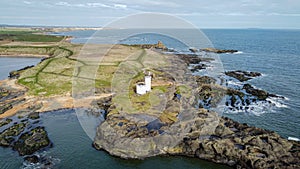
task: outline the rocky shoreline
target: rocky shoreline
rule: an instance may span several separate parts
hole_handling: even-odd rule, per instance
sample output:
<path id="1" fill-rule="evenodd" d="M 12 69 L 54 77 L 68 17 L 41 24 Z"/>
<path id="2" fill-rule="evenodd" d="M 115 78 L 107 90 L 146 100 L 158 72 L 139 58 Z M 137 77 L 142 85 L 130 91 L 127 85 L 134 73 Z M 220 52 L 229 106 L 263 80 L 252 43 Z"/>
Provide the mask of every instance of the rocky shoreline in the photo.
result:
<path id="1" fill-rule="evenodd" d="M 112 155 L 128 159 L 134 158 L 141 159 L 158 155 L 181 155 L 203 159 L 217 163 L 225 164 L 235 168 L 297 168 L 300 164 L 300 143 L 295 141 L 289 141 L 274 132 L 238 123 L 226 117 L 221 117 L 209 108 L 216 106 L 222 97 L 228 97 L 226 105 L 236 109 L 240 108 L 239 102 L 246 107 L 252 102 L 267 101 L 267 97 L 280 97 L 263 90 L 254 87 L 247 83 L 240 89 L 232 88 L 227 88 L 216 83 L 216 79 L 206 76 L 191 76 L 180 80 L 191 83 L 195 95 L 185 95 L 184 90 L 176 86 L 165 87 L 166 105 L 165 110 L 156 114 L 133 113 L 116 109 L 112 94 L 106 94 L 105 97 L 89 98 L 95 102 L 89 102 L 97 108 L 105 110 L 105 121 L 98 126 L 96 135 L 93 145 L 97 150 L 104 150 Z M 46 105 L 50 103 L 44 98 L 43 102 L 35 101 L 26 106 L 19 109 L 17 115 L 13 117 L 0 119 L 0 146 L 9 147 L 16 151 L 28 161 L 36 163 L 42 160 L 33 153 L 45 149 L 50 148 L 52 144 L 46 130 L 40 123 L 39 112 L 47 111 Z M 155 70 L 159 76 L 155 77 L 175 84 L 175 80 L 165 73 L 169 70 L 187 70 L 174 72 L 174 77 L 179 77 L 201 69 L 206 69 L 206 64 L 213 59 L 193 55 L 177 54 L 172 61 L 174 68 Z M 25 97 L 26 90 L 11 90 L 7 88 L 0 88 L 0 115 L 33 98 Z M 238 71 L 225 72 L 225 75 L 235 78 L 241 82 L 245 82 L 262 74 L 256 72 Z M 167 50 L 163 44 L 138 46 L 151 50 L 153 47 L 158 50 Z M 54 101 L 59 102 L 61 107 L 53 107 L 48 110 L 66 107 L 72 108 L 72 104 L 67 106 L 62 105 L 65 99 Z M 12 77 L 18 78 L 18 72 L 12 73 Z M 78 105 L 85 108 L 85 105 Z"/>
<path id="2" fill-rule="evenodd" d="M 52 143 L 49 140 L 47 132 L 44 128 L 40 126 L 39 122 L 39 113 L 33 112 L 28 114 L 28 112 L 24 113 L 29 115 L 24 116 L 20 115 L 12 119 L 8 118 L 0 122 L 1 129 L 0 138 L 0 146 L 5 147 L 10 147 L 14 150 L 18 151 L 19 155 L 22 156 L 26 155 L 30 155 L 46 147 L 50 147 Z"/>
<path id="3" fill-rule="evenodd" d="M 96 137 L 94 141 L 94 147 L 99 150 L 106 150 L 109 154 L 123 158 L 135 158 L 142 159 L 148 157 L 159 155 L 181 155 L 199 158 L 227 165 L 236 168 L 297 168 L 300 164 L 299 158 L 300 154 L 300 143 L 288 140 L 271 131 L 249 126 L 246 124 L 241 124 L 226 117 L 221 117 L 215 112 L 209 110 L 210 107 L 217 103 L 220 99 L 226 95 L 231 97 L 233 107 L 238 108 L 233 98 L 239 97 L 244 100 L 246 94 L 254 100 L 248 101 L 244 101 L 245 104 L 262 100 L 266 101 L 267 97 L 274 96 L 263 90 L 257 89 L 246 83 L 243 87 L 244 92 L 236 89 L 224 88 L 216 84 L 216 80 L 210 77 L 197 77 L 193 77 L 198 87 L 198 98 L 202 100 L 198 109 L 189 110 L 188 113 L 179 113 L 176 108 L 180 105 L 181 100 L 176 97 L 176 91 L 174 97 L 168 97 L 167 106 L 166 108 L 170 113 L 167 119 L 158 118 L 157 120 L 149 121 L 136 121 L 129 112 L 119 112 L 113 104 L 107 108 L 107 115 L 105 121 L 98 126 Z M 197 64 L 208 60 L 192 55 L 177 55 L 187 66 L 191 64 Z M 255 72 L 237 71 L 238 74 L 242 72 L 242 80 L 250 79 L 261 75 Z M 238 79 L 239 77 L 231 75 Z M 193 99 L 188 102 L 193 102 Z"/>

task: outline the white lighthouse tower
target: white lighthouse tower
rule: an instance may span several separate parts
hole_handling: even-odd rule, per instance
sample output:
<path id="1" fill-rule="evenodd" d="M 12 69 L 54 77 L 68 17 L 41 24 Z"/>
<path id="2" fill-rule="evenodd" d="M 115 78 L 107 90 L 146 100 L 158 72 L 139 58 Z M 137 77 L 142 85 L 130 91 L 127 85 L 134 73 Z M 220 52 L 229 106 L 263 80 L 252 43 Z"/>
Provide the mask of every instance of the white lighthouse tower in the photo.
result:
<path id="1" fill-rule="evenodd" d="M 145 80 L 146 92 L 150 92 L 151 90 L 151 76 L 149 75 L 147 76 L 145 76 Z"/>
<path id="2" fill-rule="evenodd" d="M 151 79 L 152 81 L 151 77 L 152 78 L 150 74 L 150 71 L 148 75 L 144 77 L 144 82 L 138 82 L 136 85 L 136 93 L 141 95 L 146 94 L 146 93 L 151 91 Z"/>

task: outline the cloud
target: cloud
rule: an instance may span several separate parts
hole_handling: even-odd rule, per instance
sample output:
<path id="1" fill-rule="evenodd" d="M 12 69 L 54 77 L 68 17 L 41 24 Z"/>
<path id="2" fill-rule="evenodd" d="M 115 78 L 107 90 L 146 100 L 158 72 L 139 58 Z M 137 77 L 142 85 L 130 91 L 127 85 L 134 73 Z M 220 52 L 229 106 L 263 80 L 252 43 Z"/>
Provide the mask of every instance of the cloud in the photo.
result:
<path id="1" fill-rule="evenodd" d="M 85 4 L 81 4 L 85 7 L 98 8 L 98 7 L 111 8 L 111 6 L 103 4 L 104 3 L 87 3 Z"/>
<path id="2" fill-rule="evenodd" d="M 270 13 L 266 15 L 271 16 L 296 16 L 296 17 L 300 16 L 300 13 Z"/>
<path id="3" fill-rule="evenodd" d="M 55 5 L 62 6 L 70 6 L 72 5 L 67 2 L 61 1 L 56 3 L 55 4 Z"/>
<path id="4" fill-rule="evenodd" d="M 115 9 L 116 8 L 120 8 L 125 9 L 127 8 L 127 5 L 121 4 L 114 4 Z"/>
<path id="5" fill-rule="evenodd" d="M 102 8 L 119 9 L 127 9 L 127 5 L 121 4 L 114 4 L 110 5 L 102 3 L 94 2 L 81 3 L 77 3 L 71 4 L 67 2 L 63 1 L 61 1 L 54 4 L 58 6 L 75 7 L 92 8 Z"/>
<path id="6" fill-rule="evenodd" d="M 255 12 L 250 13 L 234 12 L 214 12 L 196 13 L 170 13 L 177 16 L 210 16 L 292 16 L 290 17 L 294 16 L 295 17 L 300 16 L 300 13 L 268 13 L 261 11 L 257 11 Z"/>
<path id="7" fill-rule="evenodd" d="M 23 1 L 24 4 L 31 5 L 32 3 L 33 2 L 27 1 Z"/>

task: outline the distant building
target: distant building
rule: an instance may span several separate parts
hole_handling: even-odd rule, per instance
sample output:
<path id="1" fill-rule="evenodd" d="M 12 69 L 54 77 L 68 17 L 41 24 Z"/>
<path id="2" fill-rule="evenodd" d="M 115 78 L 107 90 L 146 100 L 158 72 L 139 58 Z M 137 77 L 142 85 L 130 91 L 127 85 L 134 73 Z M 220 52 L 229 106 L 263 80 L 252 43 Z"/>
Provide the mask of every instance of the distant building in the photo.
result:
<path id="1" fill-rule="evenodd" d="M 145 77 L 145 82 L 140 82 L 136 84 L 136 93 L 141 95 L 146 94 L 146 93 L 151 91 L 151 78 L 153 78 L 149 75 L 148 75 L 146 76 Z"/>

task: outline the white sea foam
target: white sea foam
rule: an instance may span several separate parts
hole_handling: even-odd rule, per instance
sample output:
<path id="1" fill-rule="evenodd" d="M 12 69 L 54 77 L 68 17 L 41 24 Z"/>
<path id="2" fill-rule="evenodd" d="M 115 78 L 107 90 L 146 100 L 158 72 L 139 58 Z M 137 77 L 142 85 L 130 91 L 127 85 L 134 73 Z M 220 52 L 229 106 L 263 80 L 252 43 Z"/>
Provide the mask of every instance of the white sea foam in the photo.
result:
<path id="1" fill-rule="evenodd" d="M 41 162 L 35 163 L 31 163 L 27 161 L 25 161 L 23 162 L 23 166 L 20 168 L 25 169 L 32 169 L 49 168 L 54 168 L 52 167 L 59 163 L 60 163 L 61 160 L 48 155 L 48 152 L 44 151 L 40 153 L 36 153 L 33 155 L 35 155 L 40 158 L 41 158 Z M 50 167 L 49 164 L 46 163 L 51 163 Z"/>
<path id="2" fill-rule="evenodd" d="M 293 137 L 288 137 L 288 140 L 297 141 L 299 142 L 300 140 L 299 138 Z"/>
<path id="3" fill-rule="evenodd" d="M 282 101 L 282 99 L 271 97 L 270 97 L 266 99 L 268 101 L 272 103 L 270 104 L 272 104 L 279 108 L 287 108 L 288 106 L 280 102 L 281 99 Z"/>
<path id="4" fill-rule="evenodd" d="M 259 116 L 265 113 L 269 113 L 276 112 L 276 108 L 287 108 L 288 106 L 283 103 L 283 99 L 277 98 L 271 98 L 273 97 L 265 99 L 268 101 L 261 101 L 253 102 L 246 106 L 244 106 L 240 103 L 241 104 L 236 104 L 236 107 L 240 107 L 238 108 L 233 107 L 229 106 L 224 108 L 224 113 L 233 114 L 242 113 L 246 113 L 251 114 L 257 116 Z"/>
<path id="5" fill-rule="evenodd" d="M 243 54 L 245 52 L 241 51 L 237 51 L 239 52 L 235 52 L 232 54 Z"/>
<path id="6" fill-rule="evenodd" d="M 238 81 L 230 80 L 229 80 L 225 82 L 229 84 L 227 85 L 241 86 L 243 85 L 243 83 Z"/>

